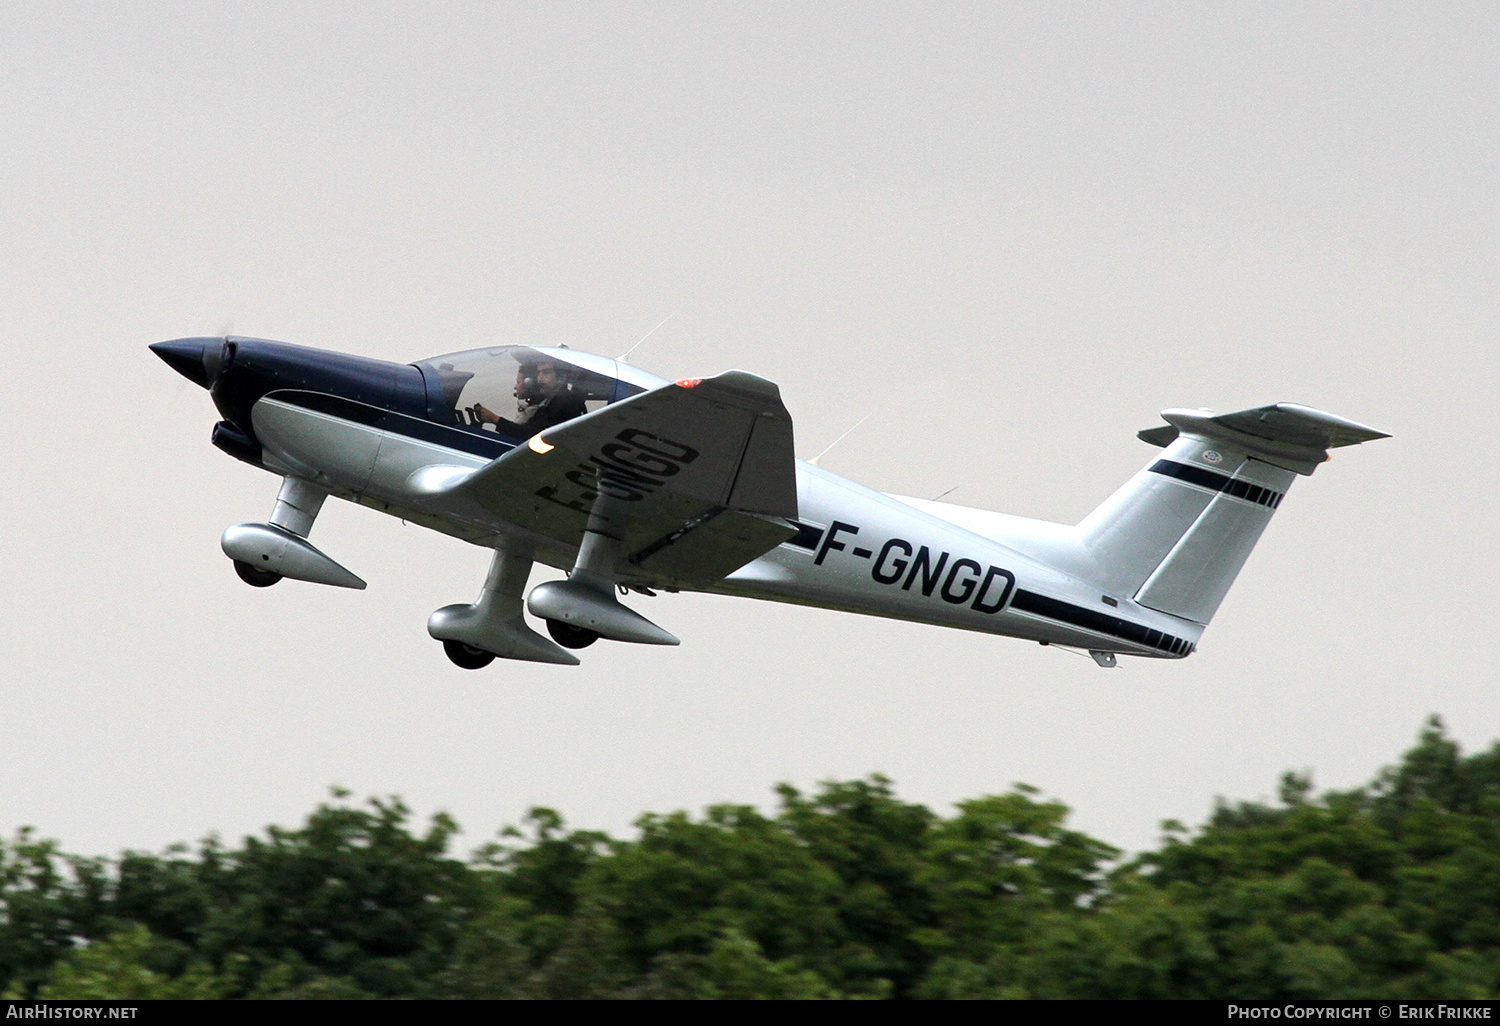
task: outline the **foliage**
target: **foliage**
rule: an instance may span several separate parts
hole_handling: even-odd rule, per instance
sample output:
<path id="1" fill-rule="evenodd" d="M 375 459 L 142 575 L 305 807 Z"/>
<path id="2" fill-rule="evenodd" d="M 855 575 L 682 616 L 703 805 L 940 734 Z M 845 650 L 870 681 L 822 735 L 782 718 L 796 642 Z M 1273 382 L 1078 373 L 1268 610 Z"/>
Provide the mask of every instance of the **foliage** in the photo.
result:
<path id="1" fill-rule="evenodd" d="M 568 828 L 559 813 L 541 808 L 464 862 L 447 852 L 458 827 L 441 814 L 420 832 L 395 798 L 353 807 L 340 791 L 296 829 L 273 827 L 231 849 L 214 838 L 157 854 L 126 852 L 116 859 L 79 859 L 25 830 L 0 844 L 0 991 L 10 998 L 477 998 L 1296 997 L 1493 998 L 1500 990 L 1500 748 L 1465 757 L 1434 718 L 1402 760 L 1359 791 L 1315 795 L 1309 778 L 1287 774 L 1277 803 L 1223 803 L 1196 833 L 1169 822 L 1160 847 L 1121 865 L 1116 849 L 1065 826 L 1068 809 L 1027 787 L 963 802 L 947 817 L 899 799 L 886 778 L 827 783 L 810 795 L 782 785 L 774 815 L 742 804 L 639 818 L 630 840 Z"/>

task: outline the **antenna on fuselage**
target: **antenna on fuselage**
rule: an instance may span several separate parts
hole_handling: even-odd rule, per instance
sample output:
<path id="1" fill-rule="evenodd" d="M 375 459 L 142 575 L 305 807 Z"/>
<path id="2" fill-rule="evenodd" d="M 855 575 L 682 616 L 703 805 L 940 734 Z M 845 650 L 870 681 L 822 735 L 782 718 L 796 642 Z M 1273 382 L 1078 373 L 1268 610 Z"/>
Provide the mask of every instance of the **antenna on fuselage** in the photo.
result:
<path id="1" fill-rule="evenodd" d="M 616 358 L 619 362 L 625 362 L 630 354 L 637 348 L 658 329 L 678 313 L 674 311 L 665 318 L 644 335 L 622 355 Z"/>
<path id="2" fill-rule="evenodd" d="M 847 430 L 828 446 L 808 462 L 813 465 L 820 465 L 820 460 L 829 452 L 872 416 L 874 414 L 868 414 Z"/>

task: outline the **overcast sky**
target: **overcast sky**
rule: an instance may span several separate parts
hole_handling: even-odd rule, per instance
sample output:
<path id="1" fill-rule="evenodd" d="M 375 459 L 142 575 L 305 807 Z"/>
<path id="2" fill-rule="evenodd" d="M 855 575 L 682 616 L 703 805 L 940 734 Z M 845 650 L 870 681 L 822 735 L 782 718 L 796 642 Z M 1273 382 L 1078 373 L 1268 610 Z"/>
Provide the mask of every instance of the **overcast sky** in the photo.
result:
<path id="1" fill-rule="evenodd" d="M 1471 748 L 1499 735 L 1495 431 L 1500 350 L 1500 9 L 1491 3 L 1299 3 L 347 3 L 5 4 L 0 10 L 0 356 L 4 356 L 0 831 L 29 823 L 74 851 L 108 852 L 297 822 L 334 784 L 456 814 L 472 847 L 537 803 L 558 807 L 573 824 L 623 831 L 637 814 L 730 801 L 770 804 L 770 786 L 887 773 L 904 797 L 939 807 L 1026 781 L 1073 806 L 1075 825 L 1126 849 L 1154 845 L 1162 818 L 1201 822 L 1216 797 L 1269 797 L 1282 770 L 1311 768 L 1320 787 L 1354 786 L 1397 757 L 1433 711 Z M 455 669 L 424 631 L 430 610 L 477 594 L 489 554 L 364 509 L 330 502 L 312 540 L 370 582 L 368 591 L 242 585 L 217 547 L 224 526 L 269 516 L 278 481 L 210 448 L 211 401 L 145 350 L 155 340 L 228 331 L 403 361 L 494 343 L 561 344 L 616 356 L 672 313 L 631 359 L 669 378 L 743 368 L 779 382 L 805 458 L 869 415 L 823 465 L 880 489 L 1074 523 L 1156 452 L 1133 437 L 1165 408 L 1304 402 L 1394 433 L 1298 479 L 1194 656 L 1182 662 L 1125 659 L 1112 671 L 1054 647 L 849 615 L 710 597 L 661 596 L 637 607 L 684 640 L 677 650 L 599 643 L 576 669 L 499 661 L 480 673 Z"/>

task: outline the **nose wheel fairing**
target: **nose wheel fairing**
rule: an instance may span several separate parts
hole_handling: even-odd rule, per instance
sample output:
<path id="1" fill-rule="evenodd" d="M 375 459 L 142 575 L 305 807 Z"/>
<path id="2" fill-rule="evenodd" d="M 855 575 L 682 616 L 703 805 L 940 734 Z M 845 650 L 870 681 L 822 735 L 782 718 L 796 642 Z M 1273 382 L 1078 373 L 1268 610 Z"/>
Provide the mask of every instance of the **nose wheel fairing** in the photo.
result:
<path id="1" fill-rule="evenodd" d="M 221 538 L 221 548 L 237 565 L 244 564 L 258 571 L 292 579 L 338 587 L 363 590 L 367 583 L 332 559 L 304 538 L 273 524 L 239 524 L 227 528 Z M 242 571 L 241 578 L 249 580 Z"/>
<path id="2" fill-rule="evenodd" d="M 234 562 L 237 573 L 247 583 L 257 587 L 266 587 L 284 578 L 360 590 L 366 587 L 365 582 L 310 543 L 307 538 L 327 495 L 325 491 L 305 481 L 290 476 L 284 479 L 269 523 L 237 524 L 226 529 L 221 538 L 221 549 Z"/>

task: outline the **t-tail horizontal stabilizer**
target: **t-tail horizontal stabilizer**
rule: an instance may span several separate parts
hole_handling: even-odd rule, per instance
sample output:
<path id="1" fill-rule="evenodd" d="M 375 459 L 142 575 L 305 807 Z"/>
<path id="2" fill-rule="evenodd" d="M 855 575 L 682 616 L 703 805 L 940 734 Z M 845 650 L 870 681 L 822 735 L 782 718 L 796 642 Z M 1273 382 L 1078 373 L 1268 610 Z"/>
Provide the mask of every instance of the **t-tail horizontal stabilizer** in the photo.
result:
<path id="1" fill-rule="evenodd" d="M 1162 412 L 1162 416 L 1170 426 L 1145 429 L 1138 433 L 1139 439 L 1164 448 L 1183 434 L 1214 438 L 1236 444 L 1251 456 L 1302 475 L 1311 475 L 1317 465 L 1328 460 L 1328 449 L 1389 437 L 1386 433 L 1344 418 L 1297 404 L 1282 403 L 1218 416 L 1202 410 L 1170 409 Z"/>
<path id="2" fill-rule="evenodd" d="M 1208 624 L 1296 475 L 1307 475 L 1328 458 L 1328 449 L 1386 437 L 1387 433 L 1315 409 L 1286 403 L 1220 415 L 1200 410 L 1170 409 L 1161 414 L 1170 425 L 1140 432 L 1140 439 L 1165 448 L 1160 458 L 1141 471 L 1079 524 L 1079 537 L 1100 569 L 1101 583 L 1108 592 L 1131 595 L 1144 606 L 1201 624 Z"/>

